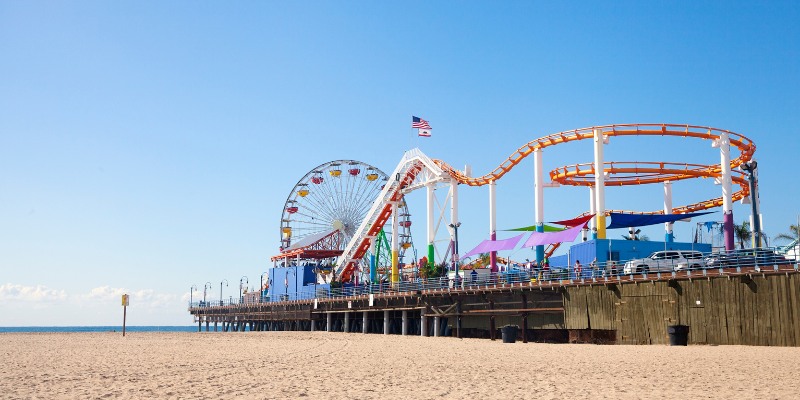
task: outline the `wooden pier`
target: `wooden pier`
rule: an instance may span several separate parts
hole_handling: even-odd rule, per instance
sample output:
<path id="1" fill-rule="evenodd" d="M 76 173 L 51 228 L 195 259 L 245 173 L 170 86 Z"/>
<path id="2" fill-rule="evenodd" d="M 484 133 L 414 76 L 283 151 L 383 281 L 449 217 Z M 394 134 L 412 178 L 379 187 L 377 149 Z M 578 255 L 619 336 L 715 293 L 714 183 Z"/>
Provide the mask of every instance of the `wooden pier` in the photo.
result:
<path id="1" fill-rule="evenodd" d="M 669 344 L 667 327 L 671 325 L 689 325 L 689 344 L 722 344 L 788 346 L 800 346 L 800 273 L 794 265 L 754 270 L 724 269 L 590 279 L 489 285 L 477 287 L 451 288 L 405 292 L 391 292 L 345 297 L 189 308 L 200 330 L 229 331 L 293 330 L 433 336 L 472 337 L 496 339 L 502 326 L 513 325 L 520 327 L 518 338 L 524 341 L 613 343 L 624 344 Z"/>

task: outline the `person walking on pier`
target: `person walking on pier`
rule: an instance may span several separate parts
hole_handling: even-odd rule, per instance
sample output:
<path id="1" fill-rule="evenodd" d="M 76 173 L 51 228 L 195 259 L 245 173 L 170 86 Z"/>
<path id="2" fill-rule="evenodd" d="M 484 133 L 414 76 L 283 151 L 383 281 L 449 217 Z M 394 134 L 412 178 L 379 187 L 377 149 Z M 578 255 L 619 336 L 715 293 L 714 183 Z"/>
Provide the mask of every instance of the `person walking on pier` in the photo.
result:
<path id="1" fill-rule="evenodd" d="M 579 260 L 576 260 L 574 267 L 574 271 L 575 277 L 576 279 L 580 279 L 582 274 L 582 268 L 581 264 Z"/>

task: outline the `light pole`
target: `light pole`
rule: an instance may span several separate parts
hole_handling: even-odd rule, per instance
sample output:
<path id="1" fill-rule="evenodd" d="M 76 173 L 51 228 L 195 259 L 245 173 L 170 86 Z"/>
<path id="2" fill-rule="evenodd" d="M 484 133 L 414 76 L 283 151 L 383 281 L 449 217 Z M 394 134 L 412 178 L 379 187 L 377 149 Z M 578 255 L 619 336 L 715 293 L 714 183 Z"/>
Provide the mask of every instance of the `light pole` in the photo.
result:
<path id="1" fill-rule="evenodd" d="M 455 281 L 457 286 L 459 280 L 458 249 L 458 229 L 461 225 L 461 222 L 454 224 L 449 224 L 449 227 L 453 228 L 454 232 L 454 242 L 452 258 L 454 266 L 455 274 Z"/>
<path id="2" fill-rule="evenodd" d="M 196 291 L 197 289 L 197 288 L 196 284 L 192 284 L 190 288 L 190 302 L 189 306 L 191 307 L 192 306 L 193 298 L 193 291 Z"/>
<path id="3" fill-rule="evenodd" d="M 224 282 L 225 286 L 228 286 L 228 281 L 225 279 L 223 279 L 220 284 L 220 305 L 221 307 L 224 303 L 222 295 L 222 290 L 223 284 Z"/>
<path id="4" fill-rule="evenodd" d="M 213 285 L 209 282 L 205 282 L 207 283 L 204 286 L 204 290 L 203 301 L 204 305 L 207 305 L 206 301 L 206 297 L 207 289 L 211 288 L 212 286 Z"/>
<path id="5" fill-rule="evenodd" d="M 248 276 L 242 276 L 244 277 L 240 278 L 240 287 L 239 285 L 240 293 L 240 299 L 239 303 L 243 303 L 242 289 L 243 283 L 245 283 L 249 285 L 249 281 L 247 277 Z"/>
<path id="6" fill-rule="evenodd" d="M 263 278 L 265 274 L 267 274 L 266 270 L 265 272 L 261 273 L 260 276 L 260 280 L 259 299 L 259 303 L 261 303 L 263 299 L 264 283 Z"/>

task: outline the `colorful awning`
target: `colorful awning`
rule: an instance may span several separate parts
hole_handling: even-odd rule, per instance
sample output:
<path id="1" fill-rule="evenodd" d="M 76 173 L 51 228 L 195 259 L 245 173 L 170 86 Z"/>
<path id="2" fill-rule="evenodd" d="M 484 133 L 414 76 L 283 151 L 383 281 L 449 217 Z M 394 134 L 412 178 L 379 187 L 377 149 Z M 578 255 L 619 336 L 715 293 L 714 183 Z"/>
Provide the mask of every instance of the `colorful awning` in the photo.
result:
<path id="1" fill-rule="evenodd" d="M 506 250 L 510 250 L 514 249 L 524 235 L 523 233 L 519 235 L 505 240 L 483 240 L 480 244 L 470 251 L 462 256 L 461 258 L 469 257 L 477 254 L 486 253 L 494 251 Z"/>
<path id="2" fill-rule="evenodd" d="M 575 240 L 577 236 L 583 228 L 583 224 L 558 232 L 533 232 L 523 246 L 523 248 L 565 242 L 571 242 Z"/>
<path id="3" fill-rule="evenodd" d="M 712 213 L 713 212 L 698 212 L 700 213 L 672 214 L 644 215 L 634 214 L 610 213 L 611 222 L 606 229 L 637 227 L 646 226 L 678 221 Z"/>

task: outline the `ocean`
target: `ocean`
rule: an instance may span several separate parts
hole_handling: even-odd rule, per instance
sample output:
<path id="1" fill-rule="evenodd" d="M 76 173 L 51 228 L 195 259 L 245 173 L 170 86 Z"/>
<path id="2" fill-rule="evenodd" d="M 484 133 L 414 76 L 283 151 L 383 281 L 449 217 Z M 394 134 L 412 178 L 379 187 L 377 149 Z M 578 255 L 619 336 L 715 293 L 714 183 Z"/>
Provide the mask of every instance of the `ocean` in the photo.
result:
<path id="1" fill-rule="evenodd" d="M 0 333 L 10 333 L 14 332 L 18 333 L 22 332 L 29 333 L 56 332 L 122 332 L 122 325 L 118 326 L 39 326 L 17 327 L 0 327 Z M 126 326 L 126 332 L 197 332 L 197 326 Z"/>

